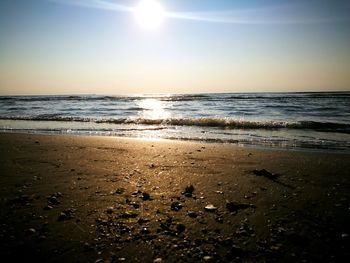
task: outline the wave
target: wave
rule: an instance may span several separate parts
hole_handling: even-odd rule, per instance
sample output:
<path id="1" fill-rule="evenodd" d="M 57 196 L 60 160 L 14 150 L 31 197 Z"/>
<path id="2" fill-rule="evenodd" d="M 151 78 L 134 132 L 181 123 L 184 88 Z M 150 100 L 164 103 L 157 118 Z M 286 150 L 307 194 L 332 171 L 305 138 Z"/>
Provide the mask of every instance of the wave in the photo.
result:
<path id="1" fill-rule="evenodd" d="M 150 99 L 155 99 L 161 101 L 204 101 L 221 101 L 244 100 L 272 100 L 305 99 L 341 99 L 350 100 L 350 92 L 301 92 L 299 93 L 220 93 L 188 94 L 171 94 L 143 95 L 125 96 L 81 95 L 71 95 L 49 96 L 0 96 L 0 101 L 25 101 L 29 102 L 42 101 L 115 101 L 126 102 Z"/>
<path id="2" fill-rule="evenodd" d="M 0 96 L 0 101 L 25 101 L 29 102 L 42 101 L 125 101 L 125 102 L 142 100 L 149 99 L 155 99 L 161 101 L 191 101 L 207 99 L 216 99 L 210 95 L 198 94 L 177 94 L 175 95 L 157 95 L 123 96 L 107 96 L 85 95 L 87 96 L 79 95 L 73 95 L 67 96 L 69 95 L 55 96 Z"/>
<path id="3" fill-rule="evenodd" d="M 91 122 L 101 124 L 117 124 L 121 125 L 124 124 L 166 126 L 188 126 L 207 127 L 229 129 L 264 129 L 268 130 L 275 129 L 300 129 L 313 130 L 325 132 L 331 132 L 350 133 L 350 124 L 329 122 L 305 121 L 297 121 L 293 122 L 281 121 L 256 121 L 236 119 L 226 118 L 211 118 L 207 117 L 197 118 L 175 118 L 159 119 L 137 118 L 108 118 L 70 117 L 58 116 L 55 114 L 47 114 L 34 117 L 9 117 L 1 116 L 0 120 L 15 120 L 38 121 L 52 121 L 75 122 Z"/>

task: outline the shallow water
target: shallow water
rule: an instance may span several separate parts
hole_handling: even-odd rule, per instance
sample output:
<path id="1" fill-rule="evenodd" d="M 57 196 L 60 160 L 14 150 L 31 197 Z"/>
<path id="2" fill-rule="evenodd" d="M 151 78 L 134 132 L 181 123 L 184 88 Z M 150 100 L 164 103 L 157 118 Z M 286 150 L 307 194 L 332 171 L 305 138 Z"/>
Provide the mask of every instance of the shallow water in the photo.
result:
<path id="1" fill-rule="evenodd" d="M 264 146 L 293 149 L 308 149 L 350 152 L 350 92 L 328 92 L 326 93 L 248 93 L 151 95 L 117 96 L 0 96 L 0 130 L 4 132 L 12 132 L 98 135 L 197 140 L 216 142 L 225 142 L 244 145 Z"/>

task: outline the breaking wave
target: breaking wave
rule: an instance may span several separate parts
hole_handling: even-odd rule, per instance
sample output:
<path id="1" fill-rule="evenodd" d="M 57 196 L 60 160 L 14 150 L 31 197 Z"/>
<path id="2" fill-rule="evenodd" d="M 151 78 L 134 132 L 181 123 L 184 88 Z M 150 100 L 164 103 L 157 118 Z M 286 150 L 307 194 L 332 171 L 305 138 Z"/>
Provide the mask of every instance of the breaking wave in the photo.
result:
<path id="1" fill-rule="evenodd" d="M 283 121 L 256 121 L 227 118 L 175 118 L 159 119 L 137 118 L 107 118 L 69 117 L 58 116 L 54 114 L 47 114 L 34 117 L 8 117 L 2 116 L 0 119 L 5 120 L 17 120 L 40 121 L 52 121 L 75 122 L 87 122 L 111 124 L 126 124 L 168 126 L 187 126 L 208 127 L 234 129 L 302 129 L 328 132 L 333 132 L 350 133 L 350 125 L 348 124 L 328 122 L 304 121 L 289 122 Z"/>

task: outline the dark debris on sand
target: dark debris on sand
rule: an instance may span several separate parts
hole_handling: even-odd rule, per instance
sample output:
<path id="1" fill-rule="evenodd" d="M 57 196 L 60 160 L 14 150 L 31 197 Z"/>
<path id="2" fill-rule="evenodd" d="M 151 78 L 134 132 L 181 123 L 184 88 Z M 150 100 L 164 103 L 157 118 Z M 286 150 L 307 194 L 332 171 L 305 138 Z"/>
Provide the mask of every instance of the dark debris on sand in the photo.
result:
<path id="1" fill-rule="evenodd" d="M 252 171 L 254 175 L 259 176 L 261 176 L 271 180 L 277 180 L 279 176 L 278 174 L 274 174 L 270 172 L 265 169 L 261 169 L 261 170 L 256 169 Z"/>

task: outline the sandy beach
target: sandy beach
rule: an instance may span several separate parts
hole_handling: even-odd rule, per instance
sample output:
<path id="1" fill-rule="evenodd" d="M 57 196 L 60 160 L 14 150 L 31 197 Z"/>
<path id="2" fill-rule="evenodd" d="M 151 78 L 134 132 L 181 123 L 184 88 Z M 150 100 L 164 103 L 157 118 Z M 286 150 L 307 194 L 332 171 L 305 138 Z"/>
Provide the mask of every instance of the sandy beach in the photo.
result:
<path id="1" fill-rule="evenodd" d="M 350 208 L 349 204 L 350 156 L 345 154 L 246 148 L 223 144 L 209 144 L 178 141 L 56 135 L 0 134 L 0 187 L 0 225 L 1 253 L 2 263 L 33 259 L 37 262 L 253 262 L 345 262 L 349 260 Z"/>

